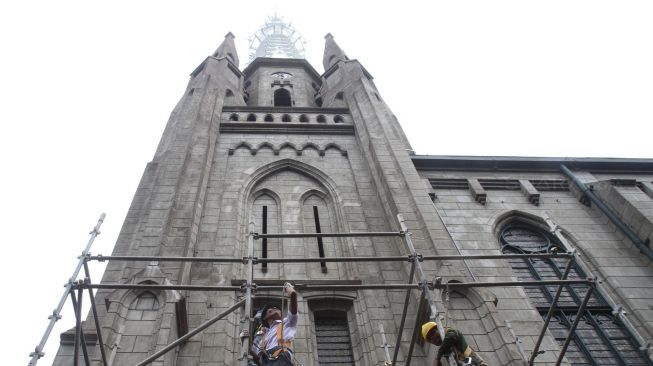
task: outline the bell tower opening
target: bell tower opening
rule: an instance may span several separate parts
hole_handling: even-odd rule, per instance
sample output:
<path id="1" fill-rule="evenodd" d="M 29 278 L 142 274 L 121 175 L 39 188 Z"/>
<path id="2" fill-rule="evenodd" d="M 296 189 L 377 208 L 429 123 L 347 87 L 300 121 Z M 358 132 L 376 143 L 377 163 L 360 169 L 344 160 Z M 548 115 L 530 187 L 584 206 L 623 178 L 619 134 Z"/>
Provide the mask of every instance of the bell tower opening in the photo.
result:
<path id="1" fill-rule="evenodd" d="M 281 89 L 277 89 L 274 93 L 274 106 L 284 106 L 289 107 L 292 105 L 291 100 L 290 92 L 286 89 L 280 88 Z"/>

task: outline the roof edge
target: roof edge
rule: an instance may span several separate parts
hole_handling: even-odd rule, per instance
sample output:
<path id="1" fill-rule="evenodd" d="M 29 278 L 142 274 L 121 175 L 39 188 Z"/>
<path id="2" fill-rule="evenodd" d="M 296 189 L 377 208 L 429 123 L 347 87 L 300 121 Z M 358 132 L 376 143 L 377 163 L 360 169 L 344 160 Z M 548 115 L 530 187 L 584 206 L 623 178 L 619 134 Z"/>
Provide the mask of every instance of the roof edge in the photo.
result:
<path id="1" fill-rule="evenodd" d="M 559 171 L 562 164 L 576 170 L 588 170 L 600 172 L 643 172 L 653 174 L 653 159 L 641 158 L 610 158 L 580 157 L 530 157 L 508 156 L 460 156 L 438 155 L 414 155 L 410 157 L 417 170 L 501 171 Z"/>

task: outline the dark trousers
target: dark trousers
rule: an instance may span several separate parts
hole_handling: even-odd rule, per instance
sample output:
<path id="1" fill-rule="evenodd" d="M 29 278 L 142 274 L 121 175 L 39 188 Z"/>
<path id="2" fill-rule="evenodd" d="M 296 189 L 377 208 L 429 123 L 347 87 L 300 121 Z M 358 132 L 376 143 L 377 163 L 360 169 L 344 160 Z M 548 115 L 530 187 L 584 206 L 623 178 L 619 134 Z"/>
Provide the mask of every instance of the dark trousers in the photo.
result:
<path id="1" fill-rule="evenodd" d="M 293 365 L 290 352 L 282 352 L 276 359 L 272 360 L 268 359 L 265 355 L 261 358 L 261 365 L 264 366 L 291 366 Z"/>

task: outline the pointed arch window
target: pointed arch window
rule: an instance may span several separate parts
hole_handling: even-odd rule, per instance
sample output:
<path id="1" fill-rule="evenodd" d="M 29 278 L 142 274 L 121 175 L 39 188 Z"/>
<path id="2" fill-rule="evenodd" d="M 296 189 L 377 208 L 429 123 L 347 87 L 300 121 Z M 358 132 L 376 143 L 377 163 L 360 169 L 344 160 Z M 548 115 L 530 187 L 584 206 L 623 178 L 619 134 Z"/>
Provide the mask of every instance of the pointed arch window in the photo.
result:
<path id="1" fill-rule="evenodd" d="M 139 358 L 146 357 L 148 353 L 154 349 L 156 340 L 154 336 L 156 332 L 160 306 L 159 301 L 154 293 L 147 291 L 140 294 L 129 304 L 126 315 L 119 346 L 118 346 L 113 364 L 118 365 L 124 365 L 133 363 L 134 358 Z"/>
<path id="2" fill-rule="evenodd" d="M 566 356 L 572 365 L 653 365 L 646 356 L 640 352 L 637 342 L 628 330 L 613 313 L 613 309 L 601 295 L 594 292 L 588 304 L 570 345 L 567 351 Z M 530 225 L 517 222 L 505 227 L 500 235 L 501 251 L 506 254 L 531 253 L 549 253 L 555 250 L 562 251 L 566 250 L 556 239 L 547 233 Z M 559 344 L 563 343 L 587 290 L 585 286 L 579 285 L 564 286 L 549 328 L 551 333 Z M 561 279 L 567 259 L 508 259 L 516 277 L 520 280 L 546 280 Z M 557 286 L 535 286 L 523 288 L 534 305 L 544 318 L 557 291 Z M 571 279 L 586 278 L 587 276 L 575 262 L 567 278 Z"/>
<path id="3" fill-rule="evenodd" d="M 286 89 L 282 88 L 280 88 L 274 91 L 274 106 L 282 106 L 289 107 L 292 105 L 290 92 Z"/>

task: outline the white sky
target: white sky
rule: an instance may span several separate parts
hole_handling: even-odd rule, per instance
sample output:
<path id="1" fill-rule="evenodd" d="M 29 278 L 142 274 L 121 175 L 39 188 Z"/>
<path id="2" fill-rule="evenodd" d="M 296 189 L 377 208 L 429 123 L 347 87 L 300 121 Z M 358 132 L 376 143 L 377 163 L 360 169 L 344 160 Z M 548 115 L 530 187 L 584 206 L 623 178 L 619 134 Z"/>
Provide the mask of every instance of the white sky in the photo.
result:
<path id="1" fill-rule="evenodd" d="M 28 354 L 39 340 L 67 280 L 100 212 L 108 212 L 107 221 L 92 253 L 109 254 L 146 163 L 151 159 L 168 116 L 185 89 L 189 73 L 219 45 L 228 30 L 235 34 L 241 60 L 247 61 L 247 39 L 275 9 L 309 39 L 307 59 L 322 73 L 323 36 L 330 31 L 349 57 L 358 59 L 374 77 L 380 93 L 397 116 L 418 154 L 556 156 L 653 157 L 651 142 L 653 110 L 653 2 L 649 1 L 401 1 L 388 6 L 381 2 L 333 1 L 243 1 L 239 2 L 197 1 L 172 2 L 160 1 L 17 1 L 0 3 L 0 113 L 0 158 L 4 173 L 0 188 L 4 198 L 0 218 L 5 258 L 1 271 L 4 283 L 2 307 L 3 323 L 3 365 L 28 364 Z M 38 364 L 49 365 L 58 343 L 59 333 L 74 324 L 69 310 L 51 336 L 46 358 Z"/>

